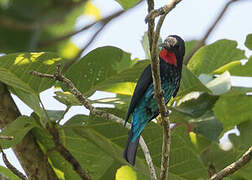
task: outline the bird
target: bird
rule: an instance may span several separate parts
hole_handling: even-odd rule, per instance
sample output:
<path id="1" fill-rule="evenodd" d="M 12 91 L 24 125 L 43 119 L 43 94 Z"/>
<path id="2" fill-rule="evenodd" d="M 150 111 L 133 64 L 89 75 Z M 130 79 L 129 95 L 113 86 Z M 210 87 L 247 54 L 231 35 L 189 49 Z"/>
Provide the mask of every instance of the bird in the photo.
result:
<path id="1" fill-rule="evenodd" d="M 132 115 L 131 128 L 128 134 L 128 139 L 123 153 L 123 157 L 130 165 L 134 166 L 140 135 L 147 124 L 153 119 L 158 116 L 159 112 L 158 106 L 154 94 L 154 89 L 151 69 L 151 65 L 148 65 L 144 70 L 140 76 L 137 82 L 126 116 L 124 126 L 126 125 L 131 115 Z M 163 91 L 164 99 L 166 104 L 170 101 L 171 97 L 175 97 L 179 89 L 182 71 L 183 61 L 184 56 L 185 52 L 185 44 L 183 39 L 177 35 L 169 35 L 163 42 L 160 46 L 161 46 L 161 50 L 159 54 L 160 66 L 161 87 Z"/>

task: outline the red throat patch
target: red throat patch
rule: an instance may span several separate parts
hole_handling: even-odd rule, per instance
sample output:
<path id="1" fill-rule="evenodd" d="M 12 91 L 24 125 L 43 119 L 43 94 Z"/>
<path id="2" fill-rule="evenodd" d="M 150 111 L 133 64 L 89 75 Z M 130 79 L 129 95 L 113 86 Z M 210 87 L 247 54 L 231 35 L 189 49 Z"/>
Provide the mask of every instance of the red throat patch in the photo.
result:
<path id="1" fill-rule="evenodd" d="M 172 52 L 165 49 L 162 49 L 160 53 L 160 57 L 167 63 L 173 65 L 175 65 L 177 68 L 177 62 L 175 53 Z"/>

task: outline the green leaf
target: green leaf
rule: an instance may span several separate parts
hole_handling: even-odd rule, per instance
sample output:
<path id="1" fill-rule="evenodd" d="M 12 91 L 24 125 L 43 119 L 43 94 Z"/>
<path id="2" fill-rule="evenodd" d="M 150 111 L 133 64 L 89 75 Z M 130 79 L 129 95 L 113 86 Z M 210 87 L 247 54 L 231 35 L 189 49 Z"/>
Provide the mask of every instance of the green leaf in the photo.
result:
<path id="1" fill-rule="evenodd" d="M 52 97 L 56 98 L 55 99 L 64 104 L 67 106 L 77 106 L 81 105 L 77 98 L 71 93 L 69 92 L 63 92 L 59 91 L 54 93 L 57 95 Z"/>
<path id="2" fill-rule="evenodd" d="M 53 168 L 56 172 L 59 171 L 64 173 L 65 180 L 67 177 L 71 177 L 74 179 L 79 180 L 80 178 L 78 174 L 73 170 L 72 165 L 65 160 L 58 152 L 52 150 L 55 146 L 51 136 L 45 129 L 39 128 L 35 128 L 31 130 L 34 137 L 35 137 L 37 141 L 44 153 L 48 153 L 49 161 Z"/>
<path id="3" fill-rule="evenodd" d="M 127 130 L 120 125 L 100 118 L 94 118 L 96 117 L 89 118 L 85 116 L 76 116 L 76 117 L 67 122 L 64 126 L 64 129 L 69 128 L 73 129 L 80 136 L 86 139 L 95 144 L 103 151 L 111 157 L 120 162 L 125 164 L 125 162 L 122 158 L 122 153 L 125 143 L 127 139 Z M 189 179 L 206 178 L 207 176 L 207 172 L 200 160 L 192 143 L 187 132 L 186 127 L 183 126 L 175 128 L 172 132 L 172 139 L 173 139 L 171 147 L 171 167 L 169 177 L 175 179 Z M 162 131 L 160 126 L 154 123 L 150 123 L 144 130 L 143 135 L 151 153 L 155 167 L 159 172 L 159 168 L 161 159 Z M 148 177 L 149 173 L 145 163 L 145 159 L 139 146 L 136 161 L 136 172 L 145 175 Z M 193 172 L 197 171 L 197 173 Z"/>
<path id="4" fill-rule="evenodd" d="M 210 90 L 202 83 L 201 82 L 186 66 L 183 66 L 182 75 L 181 83 L 180 88 L 178 94 L 179 96 L 184 95 L 190 92 L 195 91 L 209 92 L 210 94 Z"/>
<path id="5" fill-rule="evenodd" d="M 219 74 L 225 71 L 229 71 L 232 76 L 247 76 L 245 77 L 249 76 L 252 77 L 252 57 L 250 57 L 248 61 L 245 65 L 241 65 L 243 64 L 239 61 L 235 61 L 227 64 L 217 69 L 214 73 Z"/>
<path id="6" fill-rule="evenodd" d="M 63 119 L 63 114 L 66 112 L 62 110 L 46 110 L 47 115 L 48 114 L 50 121 L 57 122 L 55 121 L 61 120 L 62 117 Z M 44 111 L 43 112 L 44 114 Z"/>
<path id="7" fill-rule="evenodd" d="M 130 8 L 136 5 L 140 0 L 116 0 L 125 10 Z"/>
<path id="8" fill-rule="evenodd" d="M 20 89 L 16 88 L 9 88 L 13 94 L 14 94 L 19 97 L 22 101 L 32 109 L 33 109 L 36 114 L 40 117 L 42 116 L 42 108 L 40 106 L 40 102 L 39 98 L 36 94 L 32 93 L 29 93 Z"/>
<path id="9" fill-rule="evenodd" d="M 189 62 L 188 66 L 191 71 L 196 75 L 198 76 L 202 73 L 212 73 L 218 68 L 230 62 L 246 58 L 244 51 L 237 48 L 237 43 L 236 41 L 226 40 L 220 40 L 214 43 L 203 47 L 198 50 L 193 56 Z"/>
<path id="10" fill-rule="evenodd" d="M 126 53 L 119 48 L 111 47 L 104 47 L 98 48 L 92 51 L 85 56 L 77 63 L 72 66 L 67 73 L 67 77 L 69 77 L 81 92 L 86 95 L 90 95 L 97 90 L 101 90 L 105 91 L 114 92 L 120 94 L 130 95 L 133 94 L 134 89 L 137 79 L 144 68 L 148 63 L 147 61 L 141 61 L 133 65 L 133 60 L 132 62 L 130 58 L 130 54 Z"/>
<path id="11" fill-rule="evenodd" d="M 201 116 L 207 111 L 211 110 L 218 98 L 219 97 L 208 95 L 210 94 L 204 93 L 199 96 L 199 97 L 191 99 L 187 101 L 181 103 L 173 108 L 174 109 L 180 112 L 190 116 L 194 118 L 200 117 Z"/>
<path id="12" fill-rule="evenodd" d="M 210 166 L 208 165 L 211 164 L 215 167 L 217 172 L 221 170 L 232 163 L 238 160 L 242 155 L 252 144 L 251 138 L 252 126 L 252 121 L 247 121 L 238 125 L 238 128 L 240 132 L 240 135 L 238 136 L 234 134 L 230 134 L 229 137 L 232 143 L 232 149 L 231 149 L 227 151 L 222 150 L 217 143 L 212 143 L 211 147 L 208 147 L 208 148 L 201 156 L 206 166 Z M 232 179 L 238 179 L 249 180 L 252 176 L 252 162 L 250 162 L 244 167 L 243 167 L 233 174 L 234 175 L 228 176 Z"/>
<path id="13" fill-rule="evenodd" d="M 190 53 L 197 45 L 199 42 L 198 40 L 189 40 L 191 41 L 186 41 L 185 44 L 185 48 L 186 52 L 185 50 L 185 55 L 184 56 L 186 60 L 187 57 Z"/>
<path id="14" fill-rule="evenodd" d="M 150 50 L 149 45 L 148 32 L 145 32 L 142 38 L 141 43 L 145 53 L 145 58 L 147 59 L 151 59 Z"/>
<path id="15" fill-rule="evenodd" d="M 69 125 L 64 125 L 64 126 L 61 132 L 61 137 L 62 141 L 66 147 L 78 160 L 85 168 L 88 172 L 88 173 L 92 178 L 93 179 L 99 179 L 104 175 L 106 174 L 110 167 L 114 164 L 114 160 L 98 147 L 95 143 L 91 143 L 85 136 L 87 132 L 83 130 L 86 129 L 86 121 L 82 119 L 78 119 L 76 116 L 66 123 Z M 80 134 L 75 131 L 76 125 L 76 119 L 77 121 L 81 120 L 80 121 L 78 125 L 78 128 L 83 129 Z M 90 138 L 97 136 L 94 132 L 90 132 Z M 105 149 L 109 149 L 110 148 L 106 146 L 102 147 Z M 99 144 L 99 139 L 96 139 L 98 142 Z M 81 133 L 84 132 L 84 134 Z"/>
<path id="16" fill-rule="evenodd" d="M 14 88 L 20 89 L 29 93 L 39 94 L 40 92 L 49 88 L 54 84 L 54 81 L 46 78 L 40 78 L 29 74 L 30 71 L 34 70 L 42 73 L 46 73 L 53 74 L 56 70 L 56 64 L 64 62 L 61 58 L 52 53 L 47 53 L 41 52 L 39 53 L 19 53 L 11 54 L 0 57 L 0 81 Z"/>
<path id="17" fill-rule="evenodd" d="M 5 177 L 11 180 L 20 180 L 20 178 L 16 176 L 16 175 L 12 173 L 12 171 L 5 167 L 1 166 L 0 167 L 0 173 L 1 177 L 0 175 L 1 179 L 5 180 L 3 179 L 6 179 L 2 177 Z"/>
<path id="18" fill-rule="evenodd" d="M 238 125 L 237 128 L 239 131 L 239 135 L 238 137 L 235 133 L 229 134 L 229 138 L 233 145 L 238 149 L 242 151 L 243 150 L 247 150 L 252 144 L 251 140 L 252 134 L 252 120 L 248 120 L 248 121 L 243 122 Z"/>
<path id="19" fill-rule="evenodd" d="M 4 128 L 0 134 L 1 135 L 8 136 L 12 136 L 14 137 L 12 140 L 0 139 L 0 143 L 2 147 L 3 148 L 5 149 L 13 146 L 17 144 L 31 129 L 35 127 L 39 127 L 39 125 L 38 125 L 33 117 L 23 116 L 19 116 L 16 120 L 9 124 Z"/>
<path id="20" fill-rule="evenodd" d="M 245 45 L 248 49 L 252 50 L 252 34 L 248 34 L 246 38 Z"/>
<path id="21" fill-rule="evenodd" d="M 252 98 L 251 96 L 241 95 L 237 95 L 235 96 L 221 96 L 218 100 L 213 109 L 215 114 L 219 120 L 223 123 L 224 127 L 225 130 L 232 129 L 234 126 L 239 124 L 245 121 L 250 120 L 252 116 L 252 112 L 250 111 L 252 104 Z"/>
<path id="22" fill-rule="evenodd" d="M 190 119 L 192 120 L 188 121 L 194 125 L 194 132 L 198 134 L 200 134 L 204 136 L 210 140 L 215 141 L 217 141 L 223 129 L 223 126 L 221 122 L 217 119 L 213 113 L 214 112 L 207 112 L 202 116 L 196 119 Z"/>

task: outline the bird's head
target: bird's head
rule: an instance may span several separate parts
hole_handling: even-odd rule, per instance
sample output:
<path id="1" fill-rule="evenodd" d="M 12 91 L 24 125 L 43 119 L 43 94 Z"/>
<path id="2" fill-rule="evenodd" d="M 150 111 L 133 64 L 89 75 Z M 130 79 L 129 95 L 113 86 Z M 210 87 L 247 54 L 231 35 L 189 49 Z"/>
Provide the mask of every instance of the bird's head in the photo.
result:
<path id="1" fill-rule="evenodd" d="M 177 67 L 182 68 L 182 65 L 185 52 L 185 45 L 184 40 L 180 37 L 176 35 L 171 35 L 167 37 L 161 45 L 162 49 L 160 53 L 160 58 L 166 62 L 166 63 L 171 64 Z"/>

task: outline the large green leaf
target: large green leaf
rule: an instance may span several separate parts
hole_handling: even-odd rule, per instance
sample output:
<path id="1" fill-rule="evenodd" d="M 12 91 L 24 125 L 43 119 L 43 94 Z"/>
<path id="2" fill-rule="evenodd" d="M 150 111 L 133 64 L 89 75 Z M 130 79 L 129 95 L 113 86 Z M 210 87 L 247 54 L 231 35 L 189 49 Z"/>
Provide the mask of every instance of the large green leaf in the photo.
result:
<path id="1" fill-rule="evenodd" d="M 90 118 L 83 116 L 73 118 L 64 125 L 64 129 L 69 128 L 73 129 L 77 134 L 95 144 L 107 154 L 122 163 L 125 162 L 122 158 L 122 153 L 125 143 L 127 139 L 127 130 L 120 125 L 100 118 Z M 171 159 L 170 178 L 177 179 L 196 179 L 200 177 L 205 179 L 207 176 L 207 172 L 203 165 L 198 158 L 197 152 L 192 143 L 187 132 L 186 127 L 181 126 L 172 130 Z M 161 159 L 161 154 L 162 135 L 161 137 L 162 128 L 158 125 L 154 123 L 150 123 L 144 130 L 143 135 L 151 153 L 153 160 L 153 162 L 159 172 L 159 168 Z M 145 163 L 144 157 L 142 152 L 140 148 L 138 150 L 136 162 L 136 169 L 138 173 L 145 174 L 147 179 L 149 173 Z M 197 173 L 193 172 L 197 171 Z"/>
<path id="2" fill-rule="evenodd" d="M 224 127 L 225 130 L 233 128 L 234 126 L 239 124 L 245 121 L 250 120 L 252 116 L 252 112 L 250 111 L 252 104 L 252 98 L 251 96 L 241 95 L 237 95 L 235 96 L 221 96 L 218 100 L 213 109 L 215 114 L 219 120 L 223 123 Z"/>
<path id="3" fill-rule="evenodd" d="M 186 41 L 185 44 L 185 48 L 186 52 L 185 50 L 185 55 L 184 56 L 186 60 L 187 57 L 190 53 L 197 45 L 199 42 L 198 40 L 189 40 L 191 41 Z"/>
<path id="4" fill-rule="evenodd" d="M 214 72 L 218 74 L 219 74 L 225 71 L 229 71 L 231 75 L 236 76 L 247 76 L 245 77 L 250 76 L 251 78 L 252 74 L 252 57 L 250 57 L 248 61 L 245 65 L 241 65 L 243 64 L 239 61 L 234 61 L 223 66 L 219 68 Z"/>
<path id="5" fill-rule="evenodd" d="M 26 116 L 19 116 L 16 120 L 9 124 L 4 128 L 0 134 L 0 135 L 9 136 L 13 136 L 13 138 L 12 140 L 0 139 L 0 143 L 2 148 L 8 148 L 13 146 L 17 144 L 31 129 L 35 127 L 39 127 L 34 118 Z"/>
<path id="6" fill-rule="evenodd" d="M 71 79 L 76 86 L 83 94 L 87 95 L 91 94 L 97 90 L 103 90 L 123 94 L 132 95 L 137 79 L 144 68 L 148 64 L 147 61 L 141 61 L 133 65 L 133 60 L 132 62 L 130 58 L 130 54 L 127 53 L 118 48 L 112 47 L 102 47 L 94 50 L 89 53 L 85 56 L 77 63 L 72 66 L 69 70 L 66 75 Z"/>
<path id="7" fill-rule="evenodd" d="M 173 108 L 174 109 L 180 112 L 190 116 L 194 118 L 196 118 L 202 116 L 206 111 L 211 110 L 213 106 L 218 98 L 219 97 L 208 95 L 210 94 L 204 93 L 200 95 L 196 98 L 193 98 L 187 101 L 181 103 Z"/>
<path id="8" fill-rule="evenodd" d="M 184 95 L 190 92 L 195 91 L 209 92 L 210 94 L 210 90 L 194 75 L 186 66 L 183 66 L 182 75 L 181 83 L 180 84 L 180 88 L 178 93 L 179 97 L 180 95 Z"/>
<path id="9" fill-rule="evenodd" d="M 193 124 L 194 128 L 194 132 L 202 135 L 208 139 L 213 141 L 217 141 L 222 132 L 223 128 L 223 126 L 222 124 L 216 117 L 213 113 L 214 112 L 209 111 L 200 117 L 193 119 L 189 120 L 190 123 Z"/>
<path id="10" fill-rule="evenodd" d="M 236 41 L 226 40 L 220 40 L 214 43 L 203 47 L 198 50 L 191 59 L 188 65 L 189 68 L 194 74 L 199 75 L 202 73 L 211 73 L 216 69 L 230 62 L 235 60 L 239 60 L 245 58 L 244 51 L 237 48 L 236 49 L 237 43 Z"/>
<path id="11" fill-rule="evenodd" d="M 250 48 L 248 49 L 252 50 L 252 34 L 248 34 L 246 38 L 245 44 L 247 48 Z"/>
<path id="12" fill-rule="evenodd" d="M 46 78 L 40 78 L 29 74 L 29 72 L 33 70 L 45 73 L 53 74 L 56 70 L 56 64 L 64 62 L 61 58 L 52 53 L 47 53 L 42 52 L 38 53 L 19 53 L 11 54 L 0 57 L 0 81 L 14 88 L 20 89 L 29 93 L 39 94 L 42 91 L 51 87 L 55 82 Z"/>
<path id="13" fill-rule="evenodd" d="M 120 5 L 121 3 L 121 5 L 124 9 L 128 9 L 132 7 L 137 4 L 140 0 L 116 0 Z"/>

